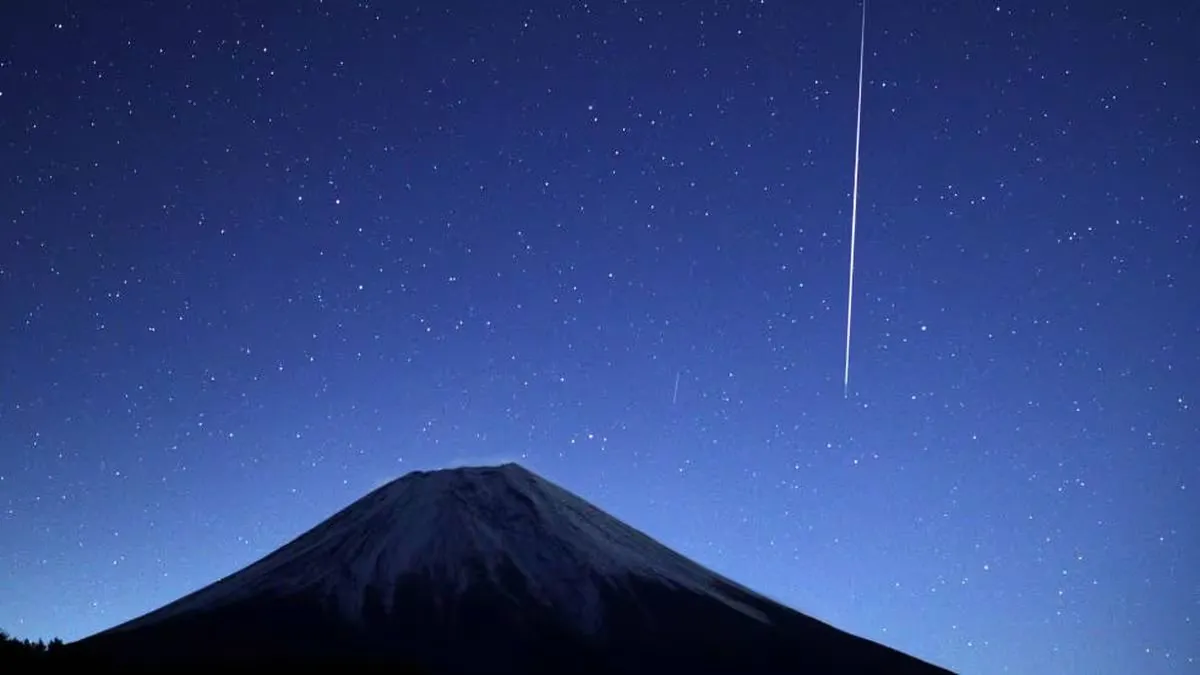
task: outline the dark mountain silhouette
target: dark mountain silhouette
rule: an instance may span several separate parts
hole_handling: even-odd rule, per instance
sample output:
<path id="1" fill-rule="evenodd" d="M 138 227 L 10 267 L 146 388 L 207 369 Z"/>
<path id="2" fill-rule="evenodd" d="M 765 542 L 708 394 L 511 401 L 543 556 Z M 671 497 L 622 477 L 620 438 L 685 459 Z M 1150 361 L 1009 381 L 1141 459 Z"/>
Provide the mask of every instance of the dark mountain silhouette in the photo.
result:
<path id="1" fill-rule="evenodd" d="M 200 665 L 283 666 L 387 666 L 390 672 L 461 673 L 727 673 L 739 675 L 797 673 L 944 673 L 949 672 L 799 613 L 700 566 L 558 486 L 514 464 L 411 473 L 372 492 L 254 564 L 156 611 L 62 648 L 71 658 L 112 667 L 174 669 Z"/>

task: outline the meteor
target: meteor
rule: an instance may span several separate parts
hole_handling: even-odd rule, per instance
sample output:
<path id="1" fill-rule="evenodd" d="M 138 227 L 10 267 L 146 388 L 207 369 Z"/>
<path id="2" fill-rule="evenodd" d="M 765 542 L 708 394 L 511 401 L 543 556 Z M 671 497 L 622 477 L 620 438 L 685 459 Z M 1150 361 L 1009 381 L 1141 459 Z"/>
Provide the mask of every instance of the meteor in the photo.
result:
<path id="1" fill-rule="evenodd" d="M 848 397 L 850 368 L 852 315 L 855 262 L 855 254 L 859 181 L 860 147 L 863 92 L 863 79 L 865 50 L 866 0 L 862 2 L 862 21 L 860 35 L 860 57 L 858 77 L 858 89 L 852 202 L 848 292 L 845 349 L 844 382 L 844 397 Z"/>

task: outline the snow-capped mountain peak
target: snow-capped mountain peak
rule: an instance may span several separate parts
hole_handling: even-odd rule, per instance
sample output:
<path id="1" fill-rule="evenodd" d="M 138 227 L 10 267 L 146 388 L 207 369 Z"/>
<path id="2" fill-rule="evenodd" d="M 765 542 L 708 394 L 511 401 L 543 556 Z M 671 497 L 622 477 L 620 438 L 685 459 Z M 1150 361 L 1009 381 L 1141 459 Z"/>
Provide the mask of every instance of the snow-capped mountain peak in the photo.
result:
<path id="1" fill-rule="evenodd" d="M 359 619 L 368 594 L 376 594 L 390 611 L 396 582 L 414 574 L 433 579 L 450 593 L 462 593 L 475 583 L 503 584 L 497 572 L 502 565 L 518 571 L 525 593 L 579 622 L 580 629 L 595 630 L 601 621 L 599 582 L 620 587 L 630 576 L 703 593 L 763 622 L 768 619 L 760 612 L 719 591 L 721 587 L 733 584 L 591 505 L 587 501 L 515 464 L 410 473 L 377 489 L 246 569 L 121 627 L 136 628 L 184 612 L 218 607 L 261 593 L 283 596 L 301 592 L 316 592 L 332 601 L 346 618 Z M 477 576 L 481 568 L 488 578 Z"/>
<path id="2" fill-rule="evenodd" d="M 322 663 L 338 667 L 381 665 L 441 673 L 559 673 L 649 675 L 665 672 L 735 673 L 742 675 L 851 672 L 941 674 L 946 671 L 831 626 L 772 601 L 702 567 L 564 489 L 514 464 L 413 473 L 380 487 L 250 566 L 149 614 L 70 645 L 80 657 L 113 666 L 172 671 L 197 664 L 261 665 Z"/>

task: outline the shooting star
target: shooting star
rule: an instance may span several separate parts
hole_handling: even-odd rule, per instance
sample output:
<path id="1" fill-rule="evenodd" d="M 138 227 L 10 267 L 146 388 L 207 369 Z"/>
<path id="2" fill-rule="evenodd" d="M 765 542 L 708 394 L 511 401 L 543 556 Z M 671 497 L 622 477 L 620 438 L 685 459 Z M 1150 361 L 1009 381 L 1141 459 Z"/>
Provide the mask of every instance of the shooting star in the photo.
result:
<path id="1" fill-rule="evenodd" d="M 679 389 L 680 379 L 680 372 L 677 371 L 674 386 L 672 401 L 672 405 L 676 404 Z"/>
<path id="2" fill-rule="evenodd" d="M 861 127 L 863 92 L 863 79 L 865 52 L 866 0 L 862 2 L 862 21 L 860 33 L 860 57 L 858 79 L 858 90 L 853 184 L 850 244 L 849 275 L 845 351 L 844 384 L 844 397 L 848 397 L 849 385 L 851 337 L 855 259 L 860 153 Z"/>

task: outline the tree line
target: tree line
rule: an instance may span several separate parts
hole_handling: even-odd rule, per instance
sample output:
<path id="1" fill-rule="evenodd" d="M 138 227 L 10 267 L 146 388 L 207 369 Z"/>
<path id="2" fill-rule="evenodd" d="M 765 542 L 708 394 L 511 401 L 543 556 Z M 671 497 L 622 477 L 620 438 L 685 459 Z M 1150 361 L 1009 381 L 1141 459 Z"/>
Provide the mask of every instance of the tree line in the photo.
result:
<path id="1" fill-rule="evenodd" d="M 62 650 L 64 644 L 62 640 L 56 638 L 48 642 L 15 638 L 0 628 L 0 672 L 28 672 L 44 667 L 48 668 L 51 664 L 60 665 Z"/>
<path id="2" fill-rule="evenodd" d="M 166 672 L 178 669 L 149 668 L 155 662 L 141 663 L 144 654 L 136 647 L 114 660 L 114 654 L 81 652 L 73 645 L 68 645 L 56 638 L 48 642 L 19 639 L 0 629 L 0 675 L 11 675 L 40 673 L 105 672 Z M 410 675 L 428 672 L 406 663 L 392 663 L 385 660 L 373 664 L 368 658 L 361 664 L 351 659 L 349 663 L 338 662 L 329 664 L 305 663 L 320 671 L 322 664 L 344 670 L 349 667 L 356 672 L 386 672 L 390 675 Z M 276 670 L 265 666 L 277 665 L 269 656 L 264 659 L 261 655 L 247 654 L 238 659 L 219 659 L 220 665 L 242 666 L 241 672 Z M 300 665 L 297 659 L 280 659 L 290 665 Z M 235 661 L 226 665 L 225 660 Z M 193 664 L 201 667 L 208 664 Z"/>

